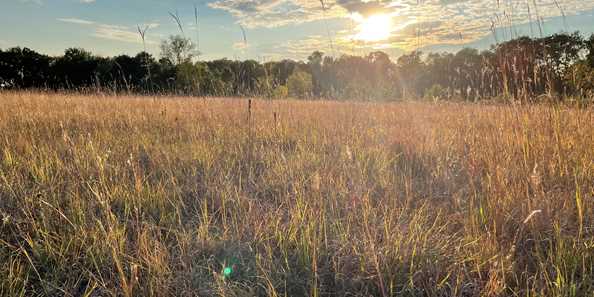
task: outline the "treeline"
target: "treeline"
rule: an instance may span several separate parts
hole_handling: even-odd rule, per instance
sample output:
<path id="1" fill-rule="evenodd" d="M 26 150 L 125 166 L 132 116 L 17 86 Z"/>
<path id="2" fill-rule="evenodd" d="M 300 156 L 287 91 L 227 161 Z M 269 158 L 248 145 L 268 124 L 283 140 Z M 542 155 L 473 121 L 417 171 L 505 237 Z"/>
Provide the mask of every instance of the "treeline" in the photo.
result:
<path id="1" fill-rule="evenodd" d="M 253 60 L 239 61 L 224 59 L 209 61 L 196 61 L 190 41 L 174 35 L 162 43 L 162 52 L 159 60 L 144 51 L 134 56 L 100 57 L 82 49 L 70 48 L 62 56 L 52 57 L 24 48 L 13 48 L 0 52 L 0 88 L 71 90 L 95 90 L 119 92 L 179 94 L 203 96 L 248 96 L 351 99 L 383 100 L 388 99 L 409 98 L 477 100 L 497 97 L 512 98 L 525 101 L 541 100 L 545 94 L 547 98 L 592 98 L 594 94 L 594 35 L 586 39 L 577 32 L 571 34 L 563 33 L 541 38 L 522 37 L 498 44 L 489 50 L 464 49 L 456 53 L 423 53 L 416 51 L 399 57 L 395 62 L 388 55 L 380 51 L 361 56 L 344 55 L 337 58 L 316 51 L 304 62 L 289 60 L 261 63 Z"/>

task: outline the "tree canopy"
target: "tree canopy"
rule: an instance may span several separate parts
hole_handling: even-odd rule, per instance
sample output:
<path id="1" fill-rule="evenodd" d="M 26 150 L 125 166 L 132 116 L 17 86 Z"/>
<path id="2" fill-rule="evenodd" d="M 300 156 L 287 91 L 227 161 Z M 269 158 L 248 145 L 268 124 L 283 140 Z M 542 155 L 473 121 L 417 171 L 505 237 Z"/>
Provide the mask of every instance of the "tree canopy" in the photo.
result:
<path id="1" fill-rule="evenodd" d="M 455 53 L 423 53 L 417 50 L 401 56 L 394 61 L 384 52 L 378 51 L 362 56 L 343 55 L 338 57 L 328 56 L 319 51 L 312 53 L 305 62 L 289 60 L 262 63 L 252 60 L 241 61 L 222 59 L 211 61 L 198 61 L 194 60 L 195 48 L 191 41 L 180 36 L 171 36 L 161 44 L 161 57 L 157 59 L 147 52 L 141 52 L 135 56 L 99 57 L 83 49 L 69 47 L 62 56 L 50 57 L 26 48 L 16 47 L 0 51 L 0 88 L 22 88 L 88 90 L 105 90 L 120 92 L 183 94 L 201 96 L 252 96 L 312 98 L 375 100 L 392 100 L 406 98 L 455 99 L 473 101 L 496 97 L 514 98 L 518 100 L 533 101 L 545 94 L 558 98 L 570 96 L 594 97 L 594 35 L 585 38 L 577 32 L 557 34 L 542 38 L 523 37 L 497 44 L 490 49 L 481 52 L 467 47 Z"/>

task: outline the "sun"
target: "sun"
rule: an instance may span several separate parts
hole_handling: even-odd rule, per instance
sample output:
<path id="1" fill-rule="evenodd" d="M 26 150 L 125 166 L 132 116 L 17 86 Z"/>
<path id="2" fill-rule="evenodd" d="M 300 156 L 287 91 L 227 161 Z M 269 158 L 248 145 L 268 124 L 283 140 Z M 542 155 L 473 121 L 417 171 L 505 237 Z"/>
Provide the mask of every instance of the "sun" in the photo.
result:
<path id="1" fill-rule="evenodd" d="M 390 15 L 384 14 L 376 14 L 366 18 L 360 17 L 353 18 L 359 23 L 357 27 L 358 33 L 354 37 L 355 39 L 370 42 L 382 41 L 388 39 L 392 30 L 392 19 Z"/>

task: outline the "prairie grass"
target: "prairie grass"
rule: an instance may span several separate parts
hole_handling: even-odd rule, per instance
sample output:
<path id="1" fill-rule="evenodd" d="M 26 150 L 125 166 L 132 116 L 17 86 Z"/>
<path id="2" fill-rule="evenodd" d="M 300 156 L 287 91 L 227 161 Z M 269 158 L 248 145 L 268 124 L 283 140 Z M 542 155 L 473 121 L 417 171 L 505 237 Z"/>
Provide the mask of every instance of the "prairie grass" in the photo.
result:
<path id="1" fill-rule="evenodd" d="M 0 92 L 0 296 L 594 296 L 594 110 L 547 106 L 510 106 L 410 103 L 351 103 L 253 100 L 248 124 L 247 99 L 139 98 L 21 92 Z"/>

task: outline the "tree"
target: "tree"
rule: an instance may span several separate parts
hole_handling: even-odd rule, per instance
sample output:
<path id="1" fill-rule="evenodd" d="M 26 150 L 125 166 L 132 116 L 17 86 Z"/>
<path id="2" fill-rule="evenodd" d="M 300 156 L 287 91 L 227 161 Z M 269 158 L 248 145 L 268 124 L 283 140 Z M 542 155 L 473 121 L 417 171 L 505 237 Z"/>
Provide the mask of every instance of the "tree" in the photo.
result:
<path id="1" fill-rule="evenodd" d="M 575 63 L 579 60 L 580 53 L 586 47 L 583 39 L 578 32 L 571 34 L 564 33 L 551 35 L 540 40 L 545 47 L 544 54 L 544 59 L 545 63 L 548 67 L 548 72 L 549 76 L 547 82 L 550 91 L 555 93 L 566 92 L 563 78 L 567 70 Z"/>
<path id="2" fill-rule="evenodd" d="M 57 87 L 63 87 L 76 89 L 77 88 L 92 86 L 96 81 L 96 71 L 99 60 L 89 52 L 81 48 L 70 48 L 65 50 L 64 56 L 58 58 L 53 65 L 53 71 L 56 78 Z"/>
<path id="3" fill-rule="evenodd" d="M 497 68 L 501 78 L 499 81 L 503 95 L 526 100 L 532 98 L 537 94 L 545 92 L 547 71 L 546 66 L 542 58 L 543 47 L 538 41 L 528 37 L 522 37 L 496 45 L 494 50 Z"/>
<path id="4" fill-rule="evenodd" d="M 478 50 L 469 48 L 465 48 L 456 53 L 452 61 L 452 66 L 454 71 L 451 75 L 455 78 L 454 83 L 455 88 L 465 100 L 476 99 L 479 93 L 481 74 L 483 70 L 482 58 L 479 54 Z"/>
<path id="5" fill-rule="evenodd" d="M 39 54 L 34 51 L 27 48 L 11 48 L 4 52 L 0 51 L 0 80 L 4 81 L 5 86 L 14 84 L 16 87 L 27 88 L 45 86 L 49 79 L 49 65 L 51 59 L 47 56 Z"/>
<path id="6" fill-rule="evenodd" d="M 309 97 L 312 93 L 313 89 L 312 79 L 312 75 L 306 72 L 302 71 L 295 71 L 288 79 L 287 84 L 289 95 L 294 97 L 301 98 L 305 98 Z"/>
<path id="7" fill-rule="evenodd" d="M 152 55 L 144 51 L 139 53 L 135 56 L 135 60 L 141 65 L 142 65 L 143 71 L 138 74 L 142 77 L 140 81 L 142 86 L 146 89 L 151 90 L 153 87 L 153 75 L 151 72 L 152 69 L 156 67 L 156 62 Z"/>
<path id="8" fill-rule="evenodd" d="M 171 35 L 167 40 L 163 40 L 161 44 L 161 56 L 167 59 L 175 65 L 179 65 L 186 62 L 191 62 L 195 52 L 195 46 L 190 39 L 185 38 L 179 35 Z"/>
<path id="9" fill-rule="evenodd" d="M 176 81 L 177 89 L 185 94 L 192 94 L 197 95 L 212 94 L 213 78 L 207 64 L 203 62 L 196 62 L 194 65 L 190 62 L 186 62 L 176 67 Z"/>
<path id="10" fill-rule="evenodd" d="M 406 98 L 411 95 L 417 97 L 421 96 L 422 92 L 421 83 L 421 79 L 423 72 L 425 69 L 425 65 L 421 58 L 421 51 L 414 51 L 409 54 L 400 56 L 397 61 L 397 66 L 398 72 L 402 86 L 403 91 L 402 97 Z"/>
<path id="11" fill-rule="evenodd" d="M 572 88 L 573 91 L 578 93 L 583 96 L 594 96 L 594 67 L 591 67 L 588 63 L 588 61 L 582 61 L 577 63 L 576 63 L 570 67 L 569 71 L 567 71 L 565 79 L 569 84 Z"/>
<path id="12" fill-rule="evenodd" d="M 274 98 L 275 99 L 283 99 L 287 97 L 288 95 L 288 87 L 284 85 L 279 85 L 272 90 L 270 97 Z"/>
<path id="13" fill-rule="evenodd" d="M 313 96 L 320 96 L 322 91 L 322 63 L 324 54 L 319 51 L 314 51 L 308 58 L 308 65 L 311 72 L 312 77 L 313 81 Z"/>
<path id="14" fill-rule="evenodd" d="M 585 42 L 585 46 L 588 52 L 587 53 L 586 60 L 588 64 L 592 67 L 594 67 L 594 34 L 592 34 L 589 39 Z"/>

